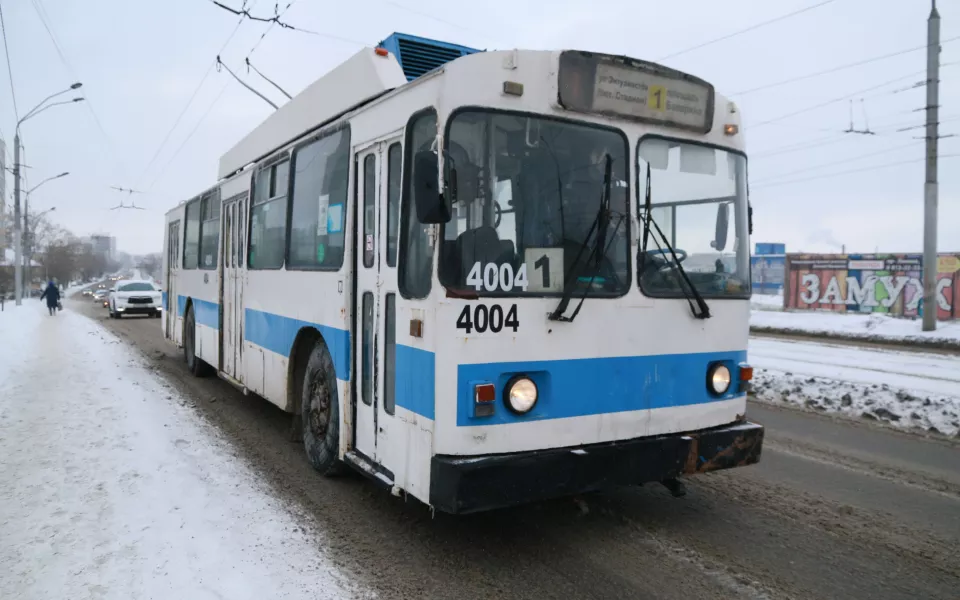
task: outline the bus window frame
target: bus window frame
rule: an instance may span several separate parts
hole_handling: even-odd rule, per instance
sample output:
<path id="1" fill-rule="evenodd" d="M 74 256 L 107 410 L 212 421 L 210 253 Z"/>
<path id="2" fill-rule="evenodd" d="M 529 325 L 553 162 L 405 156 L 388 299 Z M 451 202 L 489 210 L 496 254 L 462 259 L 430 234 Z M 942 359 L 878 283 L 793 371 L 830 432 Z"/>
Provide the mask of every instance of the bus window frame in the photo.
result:
<path id="1" fill-rule="evenodd" d="M 199 196 L 200 208 L 199 235 L 197 250 L 197 269 L 202 270 L 217 270 L 219 266 L 219 261 L 222 260 L 221 251 L 221 241 L 223 233 L 222 220 L 222 206 L 220 188 L 218 187 Z M 215 223 L 218 234 L 215 253 L 217 257 L 211 266 L 206 266 L 202 264 L 202 259 L 204 247 L 203 240 L 205 226 L 210 223 Z M 204 220 L 204 202 L 209 203 L 213 201 L 217 209 L 217 217 Z"/>
<path id="2" fill-rule="evenodd" d="M 183 242 L 180 249 L 180 262 L 182 270 L 198 270 L 200 258 L 200 240 L 202 220 L 202 206 L 200 206 L 202 195 L 199 195 L 186 202 L 184 206 L 183 227 L 184 225 Z M 198 213 L 197 218 L 197 237 L 196 262 L 191 266 L 187 266 L 186 248 L 189 241 L 188 237 L 189 229 L 187 225 L 189 221 L 189 208 L 196 204 Z"/>
<path id="3" fill-rule="evenodd" d="M 649 139 L 655 139 L 699 146 L 716 150 L 720 150 L 741 156 L 744 160 L 744 175 L 746 183 L 743 191 L 744 197 L 744 211 L 749 210 L 749 160 L 745 151 L 726 146 L 704 141 L 693 140 L 681 137 L 673 137 L 657 133 L 647 133 L 639 136 L 633 149 L 634 157 L 632 166 L 635 170 L 636 182 L 636 188 L 637 218 L 639 223 L 641 204 L 646 201 L 640 197 L 641 189 L 639 162 L 640 158 L 639 151 L 642 142 Z M 747 278 L 750 283 L 747 287 L 747 292 L 743 294 L 727 294 L 719 295 L 700 292 L 701 296 L 706 300 L 714 301 L 719 300 L 749 300 L 752 295 L 752 263 L 748 260 Z M 637 289 L 643 296 L 653 299 L 686 299 L 687 297 L 682 291 L 661 293 L 652 293 L 645 289 L 642 282 L 643 278 L 637 276 Z M 659 206 L 677 206 L 685 204 L 697 204 L 701 202 L 688 202 L 651 204 L 652 208 Z M 643 230 L 641 223 L 640 234 L 640 239 L 636 250 L 638 257 L 641 250 Z M 750 233 L 746 242 L 748 255 L 750 250 Z"/>
<path id="4" fill-rule="evenodd" d="M 287 233 L 284 254 L 284 268 L 288 271 L 314 271 L 339 272 L 343 270 L 351 242 L 347 225 L 348 205 L 350 201 L 351 183 L 353 166 L 352 137 L 352 129 L 349 121 L 343 121 L 322 130 L 296 144 L 288 149 L 289 159 L 291 164 L 289 182 L 287 220 Z M 345 206 L 343 214 L 344 250 L 339 265 L 335 267 L 318 265 L 291 265 L 289 261 L 292 220 L 292 207 L 293 193 L 296 174 L 296 155 L 299 150 L 319 140 L 345 130 L 346 134 L 348 164 L 347 175 L 347 191 L 344 202 Z M 253 196 L 252 192 L 255 187 L 255 180 L 251 179 L 251 200 Z M 252 199 L 250 205 L 251 211 L 253 206 Z"/>
<path id="5" fill-rule="evenodd" d="M 264 161 L 254 169 L 251 175 L 251 183 L 248 204 L 247 232 L 245 253 L 246 257 L 246 270 L 251 271 L 277 271 L 286 269 L 286 255 L 289 219 L 289 208 L 292 180 L 288 170 L 288 177 L 285 208 L 286 212 L 284 224 L 285 239 L 283 257 L 280 265 L 271 267 L 249 267 L 249 254 L 252 248 L 252 230 L 253 222 L 252 217 L 254 209 L 258 205 L 256 201 L 256 189 L 258 174 L 267 169 L 272 169 L 277 165 L 285 161 L 291 163 L 292 156 L 289 148 L 288 148 Z M 264 204 L 278 198 L 275 196 L 260 204 Z"/>
<path id="6" fill-rule="evenodd" d="M 622 290 L 614 294 L 590 294 L 585 297 L 590 300 L 613 300 L 627 296 L 633 288 L 634 261 L 632 221 L 639 217 L 630 206 L 632 198 L 629 187 L 630 180 L 629 171 L 635 168 L 635 154 L 630 138 L 624 130 L 614 126 L 577 119 L 521 110 L 503 109 L 479 105 L 465 105 L 456 108 L 447 116 L 443 131 L 443 144 L 446 149 L 453 121 L 462 112 L 487 112 L 491 114 L 503 114 L 511 116 L 528 117 L 593 128 L 618 134 L 626 145 L 626 214 L 625 233 L 628 247 L 627 256 L 627 271 Z M 480 300 L 502 298 L 518 299 L 533 298 L 562 298 L 565 292 L 545 292 L 541 293 L 527 292 L 519 295 L 485 291 L 479 295 Z M 436 250 L 437 276 L 442 288 L 452 294 L 462 294 L 462 292 L 448 286 L 440 276 L 440 266 L 445 258 L 441 255 L 445 230 L 447 223 L 443 223 L 437 235 L 439 249 Z"/>
<path id="7" fill-rule="evenodd" d="M 411 190 L 412 156 L 413 146 L 412 142 L 413 130 L 411 124 L 426 115 L 433 115 L 437 123 L 439 135 L 440 113 L 435 106 L 429 105 L 410 114 L 404 126 L 402 164 L 400 208 L 399 220 L 400 234 L 398 238 L 397 271 L 397 289 L 401 297 L 406 300 L 424 300 L 429 298 L 434 289 L 433 282 L 436 270 L 438 252 L 437 246 L 442 238 L 435 236 L 428 288 L 425 294 L 421 296 L 410 294 L 405 284 L 405 269 L 401 274 L 401 268 L 405 267 L 407 255 L 409 219 L 418 219 Z"/>

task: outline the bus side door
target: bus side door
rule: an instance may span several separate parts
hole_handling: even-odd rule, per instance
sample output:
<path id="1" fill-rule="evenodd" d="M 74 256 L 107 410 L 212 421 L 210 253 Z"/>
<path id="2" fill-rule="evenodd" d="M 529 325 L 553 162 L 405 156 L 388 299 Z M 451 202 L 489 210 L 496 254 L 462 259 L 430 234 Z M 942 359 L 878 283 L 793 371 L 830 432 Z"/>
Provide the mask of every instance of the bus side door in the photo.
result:
<path id="1" fill-rule="evenodd" d="M 402 466 L 392 464 L 406 456 L 403 449 L 395 446 L 403 441 L 394 419 L 394 362 L 397 279 L 396 263 L 399 225 L 399 201 L 402 154 L 399 136 L 368 145 L 355 153 L 356 182 L 355 291 L 355 320 L 354 345 L 356 372 L 354 379 L 354 446 L 357 451 L 389 470 Z"/>

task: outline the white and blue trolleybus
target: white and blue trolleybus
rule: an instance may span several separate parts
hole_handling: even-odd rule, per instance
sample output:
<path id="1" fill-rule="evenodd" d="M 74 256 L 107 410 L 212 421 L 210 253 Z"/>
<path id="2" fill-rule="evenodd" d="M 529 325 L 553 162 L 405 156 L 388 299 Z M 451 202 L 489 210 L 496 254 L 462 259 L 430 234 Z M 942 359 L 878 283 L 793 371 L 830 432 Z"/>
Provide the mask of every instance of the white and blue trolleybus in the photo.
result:
<path id="1" fill-rule="evenodd" d="M 397 494 L 410 495 L 441 511 L 466 513 L 619 485 L 659 482 L 682 495 L 682 476 L 757 463 L 764 429 L 744 418 L 752 370 L 746 363 L 751 293 L 746 155 L 738 108 L 701 79 L 651 62 L 582 51 L 482 51 L 396 33 L 375 48 L 363 49 L 295 96 L 220 158 L 218 183 L 166 214 L 163 335 L 182 347 L 187 365 L 196 376 L 209 372 L 294 414 L 293 428 L 314 468 L 328 475 L 352 466 Z"/>

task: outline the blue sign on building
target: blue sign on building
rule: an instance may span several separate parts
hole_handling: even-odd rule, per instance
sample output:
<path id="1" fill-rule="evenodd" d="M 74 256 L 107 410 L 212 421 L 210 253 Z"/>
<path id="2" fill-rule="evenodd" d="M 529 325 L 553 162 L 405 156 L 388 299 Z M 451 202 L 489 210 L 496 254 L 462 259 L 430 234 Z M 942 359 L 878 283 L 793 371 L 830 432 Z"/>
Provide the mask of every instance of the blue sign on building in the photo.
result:
<path id="1" fill-rule="evenodd" d="M 785 243 L 761 243 L 757 242 L 755 246 L 755 255 L 751 257 L 751 266 L 752 288 L 753 293 L 762 294 L 779 294 L 783 288 L 785 273 Z"/>

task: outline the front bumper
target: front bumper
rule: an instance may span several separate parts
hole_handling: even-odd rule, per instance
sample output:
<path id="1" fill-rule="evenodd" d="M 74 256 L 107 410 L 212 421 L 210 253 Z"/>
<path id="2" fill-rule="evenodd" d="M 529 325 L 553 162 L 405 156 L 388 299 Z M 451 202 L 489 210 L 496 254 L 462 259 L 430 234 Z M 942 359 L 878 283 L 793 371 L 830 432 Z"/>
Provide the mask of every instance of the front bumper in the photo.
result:
<path id="1" fill-rule="evenodd" d="M 436 509 L 451 513 L 469 513 L 591 491 L 618 485 L 631 485 L 661 481 L 687 475 L 754 464 L 759 461 L 764 433 L 763 426 L 748 421 L 696 432 L 644 438 L 579 447 L 571 447 L 509 454 L 476 456 L 434 456 L 432 460 L 430 502 Z"/>
<path id="2" fill-rule="evenodd" d="M 136 315 L 141 314 L 155 315 L 161 311 L 161 307 L 158 305 L 147 305 L 138 304 L 134 305 L 124 305 L 116 307 L 119 314 L 132 314 Z"/>

